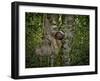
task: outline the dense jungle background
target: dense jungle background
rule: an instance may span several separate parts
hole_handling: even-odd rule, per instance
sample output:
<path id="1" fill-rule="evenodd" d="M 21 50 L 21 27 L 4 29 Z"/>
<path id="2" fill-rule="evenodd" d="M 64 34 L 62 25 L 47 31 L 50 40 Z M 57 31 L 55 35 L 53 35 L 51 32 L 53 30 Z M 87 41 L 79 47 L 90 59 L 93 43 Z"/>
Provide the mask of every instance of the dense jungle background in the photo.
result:
<path id="1" fill-rule="evenodd" d="M 74 66 L 85 65 L 89 65 L 89 16 L 87 15 L 77 15 L 59 14 L 54 14 L 40 13 L 36 13 L 26 12 L 25 15 L 25 35 L 25 49 L 26 53 L 25 58 L 26 68 L 44 67 L 67 66 Z"/>

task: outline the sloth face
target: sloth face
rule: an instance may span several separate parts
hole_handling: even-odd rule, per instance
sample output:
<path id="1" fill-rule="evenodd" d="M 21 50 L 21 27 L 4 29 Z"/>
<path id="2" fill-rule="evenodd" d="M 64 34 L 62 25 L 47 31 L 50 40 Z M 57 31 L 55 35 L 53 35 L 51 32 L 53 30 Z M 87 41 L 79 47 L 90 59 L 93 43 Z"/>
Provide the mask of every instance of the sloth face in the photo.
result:
<path id="1" fill-rule="evenodd" d="M 65 36 L 63 32 L 61 31 L 59 31 L 55 33 L 55 39 L 62 40 L 64 37 Z"/>

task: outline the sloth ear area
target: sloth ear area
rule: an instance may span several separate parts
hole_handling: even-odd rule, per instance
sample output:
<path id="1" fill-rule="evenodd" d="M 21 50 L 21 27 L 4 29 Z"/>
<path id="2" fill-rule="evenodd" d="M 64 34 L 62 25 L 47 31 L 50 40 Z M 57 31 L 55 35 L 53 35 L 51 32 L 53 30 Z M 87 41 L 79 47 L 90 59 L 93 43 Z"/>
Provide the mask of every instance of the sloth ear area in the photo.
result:
<path id="1" fill-rule="evenodd" d="M 56 31 L 53 31 L 51 34 L 51 36 L 55 37 Z"/>

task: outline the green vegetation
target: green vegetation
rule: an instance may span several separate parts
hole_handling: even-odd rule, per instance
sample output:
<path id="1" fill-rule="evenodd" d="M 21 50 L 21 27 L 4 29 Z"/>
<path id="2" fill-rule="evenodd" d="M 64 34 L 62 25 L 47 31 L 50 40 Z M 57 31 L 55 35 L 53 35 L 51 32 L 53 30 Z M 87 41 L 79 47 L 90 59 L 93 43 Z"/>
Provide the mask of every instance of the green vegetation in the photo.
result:
<path id="1" fill-rule="evenodd" d="M 76 16 L 76 25 L 75 34 L 73 39 L 72 48 L 70 52 L 71 64 L 72 65 L 88 65 L 89 63 L 89 17 L 87 16 Z"/>
<path id="2" fill-rule="evenodd" d="M 26 62 L 25 66 L 26 68 L 43 67 L 62 66 L 68 66 L 75 65 L 73 66 L 82 65 L 89 65 L 89 16 L 77 15 L 68 15 L 50 14 L 34 13 L 30 13 L 26 12 L 25 17 L 25 46 L 26 56 L 25 54 Z M 65 35 L 63 39 L 61 40 L 55 40 L 51 35 L 51 32 L 54 30 L 59 31 L 63 31 Z M 43 53 L 49 53 L 47 54 L 41 55 L 39 55 Z M 35 51 L 38 50 L 38 53 Z M 57 42 L 57 47 L 56 45 Z M 49 34 L 50 36 L 48 36 Z M 51 52 L 50 50 L 51 48 Z M 66 61 L 67 59 L 67 63 Z M 46 50 L 43 50 L 44 49 Z"/>

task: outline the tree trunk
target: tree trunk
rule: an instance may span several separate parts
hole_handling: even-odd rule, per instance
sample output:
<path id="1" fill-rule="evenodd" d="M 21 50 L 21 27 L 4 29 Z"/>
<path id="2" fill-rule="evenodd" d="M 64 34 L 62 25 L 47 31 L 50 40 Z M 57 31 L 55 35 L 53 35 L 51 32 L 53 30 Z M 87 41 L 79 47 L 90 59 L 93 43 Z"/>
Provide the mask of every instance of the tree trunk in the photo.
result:
<path id="1" fill-rule="evenodd" d="M 62 41 L 62 45 L 63 43 L 62 47 L 63 53 L 63 57 L 64 65 L 70 65 L 70 60 L 69 53 L 71 49 L 72 41 L 74 35 L 75 25 L 75 20 L 74 16 L 70 15 L 66 16 L 68 15 L 64 16 L 63 29 L 61 30 L 63 30 L 65 34 L 65 37 Z"/>

